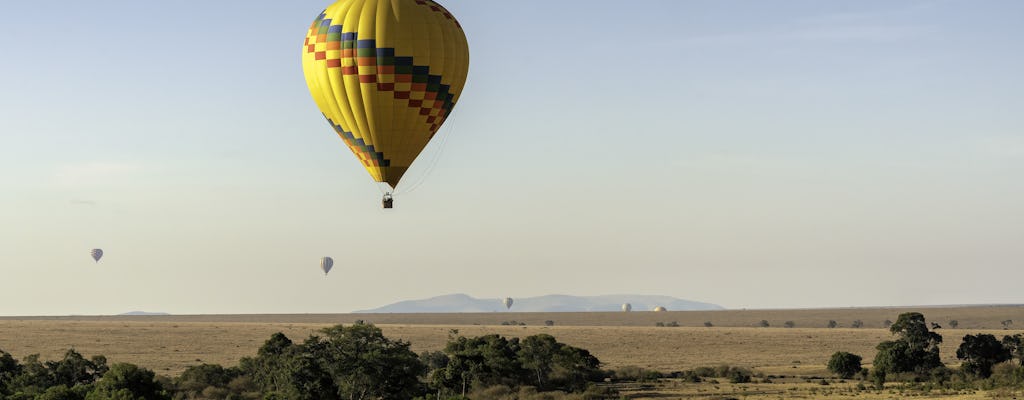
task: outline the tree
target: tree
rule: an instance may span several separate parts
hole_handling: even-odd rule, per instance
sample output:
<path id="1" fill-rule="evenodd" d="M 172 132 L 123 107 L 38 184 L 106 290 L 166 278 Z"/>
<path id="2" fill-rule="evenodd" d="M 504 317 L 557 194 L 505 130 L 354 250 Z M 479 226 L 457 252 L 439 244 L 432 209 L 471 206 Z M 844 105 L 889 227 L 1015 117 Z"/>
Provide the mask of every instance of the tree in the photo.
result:
<path id="1" fill-rule="evenodd" d="M 22 373 L 22 367 L 12 355 L 0 349 L 0 398 L 11 393 L 9 386 L 14 379 Z"/>
<path id="2" fill-rule="evenodd" d="M 1002 342 L 1003 346 L 1009 351 L 1012 357 L 1017 358 L 1019 366 L 1024 367 L 1024 335 L 1019 334 L 1011 336 L 1008 335 L 1003 337 Z"/>
<path id="3" fill-rule="evenodd" d="M 61 360 L 57 361 L 49 361 L 45 362 L 46 368 L 50 371 L 51 379 L 51 386 L 56 386 L 63 385 L 70 388 L 80 384 L 90 384 L 94 382 L 107 371 L 106 361 L 105 357 L 100 356 L 92 358 L 94 360 L 87 360 L 83 356 L 73 349 L 69 349 Z"/>
<path id="4" fill-rule="evenodd" d="M 464 395 L 468 389 L 474 385 L 487 386 L 505 385 L 511 387 L 524 380 L 524 376 L 530 376 L 530 372 L 525 370 L 516 358 L 520 348 L 519 338 L 508 339 L 496 334 L 491 334 L 473 338 L 459 337 L 446 344 L 445 352 L 449 358 L 449 364 L 436 375 L 433 384 Z"/>
<path id="5" fill-rule="evenodd" d="M 326 337 L 321 343 L 315 336 L 302 345 L 311 348 L 307 353 L 316 361 L 323 363 L 321 367 L 330 373 L 338 394 L 343 398 L 356 400 L 371 399 L 394 400 L 410 399 L 422 394 L 423 388 L 419 379 L 426 371 L 426 366 L 420 362 L 418 356 L 410 350 L 409 342 L 387 339 L 380 329 L 370 324 L 356 324 L 347 327 L 340 325 L 322 330 Z"/>
<path id="6" fill-rule="evenodd" d="M 890 328 L 893 323 L 891 320 L 887 319 L 883 321 L 883 327 L 888 329 L 889 328 Z"/>
<path id="7" fill-rule="evenodd" d="M 61 384 L 57 386 L 53 386 L 49 388 L 44 392 L 35 398 L 35 400 L 84 400 L 88 390 L 82 390 L 85 389 L 89 389 L 89 387 L 85 385 L 80 385 L 73 389 Z"/>
<path id="8" fill-rule="evenodd" d="M 951 328 L 955 329 L 957 328 L 959 324 L 958 320 L 950 320 L 949 322 L 948 320 L 948 324 Z"/>
<path id="9" fill-rule="evenodd" d="M 898 336 L 897 340 L 882 342 L 876 348 L 878 352 L 874 361 L 875 369 L 885 373 L 913 372 L 923 374 L 943 365 L 940 360 L 939 353 L 939 345 L 942 341 L 942 336 L 929 330 L 923 315 L 915 312 L 900 314 L 897 321 L 889 327 L 891 333 Z"/>
<path id="10" fill-rule="evenodd" d="M 861 361 L 862 363 L 862 357 L 858 355 L 846 352 L 836 352 L 831 357 L 828 363 L 828 370 L 844 379 L 851 378 L 862 370 Z"/>
<path id="11" fill-rule="evenodd" d="M 988 334 L 980 334 L 976 335 L 968 335 L 964 336 L 963 340 L 956 353 L 957 358 L 964 361 L 961 368 L 966 372 L 982 378 L 988 378 L 992 373 L 993 366 L 1000 363 L 1011 359 L 1011 351 L 1004 346 L 994 335 Z"/>
<path id="12" fill-rule="evenodd" d="M 766 320 L 761 320 L 758 326 L 763 327 L 769 327 L 770 325 L 768 321 Z"/>
<path id="13" fill-rule="evenodd" d="M 863 321 L 858 319 L 859 320 L 854 320 L 851 325 L 852 328 L 862 328 L 864 325 Z"/>
<path id="14" fill-rule="evenodd" d="M 219 365 L 215 364 L 200 364 L 202 365 L 188 367 L 175 381 L 175 386 L 180 390 L 195 393 L 199 393 L 208 387 L 223 388 L 227 387 L 230 382 L 239 375 L 238 371 L 233 369 L 226 369 Z"/>
<path id="15" fill-rule="evenodd" d="M 1001 321 L 1001 325 L 1002 325 L 1004 330 L 1007 330 L 1013 324 L 1013 320 L 1009 319 Z"/>
<path id="16" fill-rule="evenodd" d="M 703 325 L 705 326 L 703 327 L 713 327 L 713 323 L 710 321 L 705 321 Z"/>
<path id="17" fill-rule="evenodd" d="M 827 327 L 830 328 L 835 328 L 839 325 L 838 324 L 835 320 L 829 320 L 827 324 Z"/>
<path id="18" fill-rule="evenodd" d="M 158 400 L 169 399 L 162 387 L 155 379 L 155 373 L 150 370 L 126 363 L 118 363 L 111 366 L 109 370 L 95 385 L 95 389 L 86 396 L 85 400 Z"/>
<path id="19" fill-rule="evenodd" d="M 792 328 L 795 327 L 795 322 L 790 320 L 791 321 L 785 321 L 784 323 L 784 327 L 788 328 Z"/>

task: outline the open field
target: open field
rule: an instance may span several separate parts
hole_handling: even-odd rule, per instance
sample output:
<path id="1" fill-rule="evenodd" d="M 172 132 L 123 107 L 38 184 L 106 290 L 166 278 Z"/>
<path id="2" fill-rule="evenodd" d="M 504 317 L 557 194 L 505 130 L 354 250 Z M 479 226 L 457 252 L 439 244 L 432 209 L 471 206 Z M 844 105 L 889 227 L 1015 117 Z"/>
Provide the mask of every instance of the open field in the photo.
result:
<path id="1" fill-rule="evenodd" d="M 111 360 L 135 363 L 172 376 L 188 366 L 204 362 L 233 365 L 242 357 L 252 355 L 271 334 L 279 331 L 298 341 L 326 326 L 361 319 L 378 324 L 388 336 L 410 341 L 415 351 L 442 349 L 452 328 L 467 336 L 495 333 L 510 336 L 524 336 L 547 332 L 561 341 L 590 350 L 610 368 L 632 365 L 665 371 L 726 364 L 749 367 L 767 374 L 807 375 L 822 374 L 828 357 L 839 349 L 859 354 L 870 362 L 876 344 L 891 337 L 880 321 L 896 319 L 898 313 L 919 310 L 931 321 L 960 320 L 960 329 L 940 329 L 946 340 L 941 349 L 944 363 L 956 365 L 955 350 L 963 335 L 984 332 L 1000 335 L 1022 331 L 995 329 L 1002 320 L 1011 319 L 1024 328 L 1024 307 L 1019 306 L 946 308 L 710 311 L 700 312 L 419 314 L 266 315 L 106 317 L 32 317 L 0 318 L 0 348 L 19 357 L 35 353 L 52 359 L 71 346 L 86 355 L 104 354 Z M 866 328 L 821 328 L 832 318 L 847 327 L 856 318 L 864 321 Z M 682 327 L 653 327 L 654 323 L 677 321 Z M 503 326 L 499 323 L 510 320 L 526 322 L 529 326 Z M 772 328 L 752 328 L 760 319 L 770 320 Z M 784 321 L 794 321 L 797 328 L 779 328 Z M 713 321 L 715 328 L 702 327 L 704 321 Z M 545 319 L 555 321 L 556 326 L 544 326 Z"/>

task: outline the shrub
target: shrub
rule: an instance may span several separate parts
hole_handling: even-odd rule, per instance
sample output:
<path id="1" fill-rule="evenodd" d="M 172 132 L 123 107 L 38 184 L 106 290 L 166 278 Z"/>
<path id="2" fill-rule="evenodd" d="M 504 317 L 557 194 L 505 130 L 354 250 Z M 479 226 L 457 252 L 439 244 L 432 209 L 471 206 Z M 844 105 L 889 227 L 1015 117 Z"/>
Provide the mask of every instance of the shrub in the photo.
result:
<path id="1" fill-rule="evenodd" d="M 769 327 L 770 325 L 768 321 L 766 320 L 761 320 L 758 324 L 759 327 Z"/>
<path id="2" fill-rule="evenodd" d="M 851 325 L 852 328 L 862 328 L 864 325 L 863 321 L 858 319 L 859 320 L 854 320 Z"/>
<path id="3" fill-rule="evenodd" d="M 846 352 L 836 352 L 831 357 L 828 363 L 828 367 L 829 371 L 844 379 L 849 379 L 851 378 L 862 370 L 861 361 L 862 361 L 862 357 L 858 355 Z"/>
<path id="4" fill-rule="evenodd" d="M 827 324 L 827 327 L 830 328 L 835 328 L 839 325 L 838 324 L 835 320 L 829 320 Z"/>
<path id="5" fill-rule="evenodd" d="M 1011 351 L 993 335 L 989 334 L 980 334 L 976 335 L 968 335 L 964 336 L 963 341 L 956 352 L 957 359 L 965 360 L 961 367 L 967 373 L 983 378 L 988 378 L 992 373 L 992 369 L 995 365 L 1011 359 Z"/>
<path id="6" fill-rule="evenodd" d="M 790 320 L 791 321 L 785 321 L 784 323 L 784 327 L 788 328 L 792 328 L 795 327 L 795 322 Z"/>
<path id="7" fill-rule="evenodd" d="M 546 320 L 545 322 L 544 320 L 544 325 L 547 326 L 554 326 L 555 324 L 556 323 L 552 320 Z"/>
<path id="8" fill-rule="evenodd" d="M 957 328 L 959 324 L 958 320 L 950 320 L 949 322 L 948 320 L 948 324 L 951 328 L 955 329 Z"/>
<path id="9" fill-rule="evenodd" d="M 703 325 L 706 327 L 713 327 L 713 325 L 711 321 L 705 321 Z"/>

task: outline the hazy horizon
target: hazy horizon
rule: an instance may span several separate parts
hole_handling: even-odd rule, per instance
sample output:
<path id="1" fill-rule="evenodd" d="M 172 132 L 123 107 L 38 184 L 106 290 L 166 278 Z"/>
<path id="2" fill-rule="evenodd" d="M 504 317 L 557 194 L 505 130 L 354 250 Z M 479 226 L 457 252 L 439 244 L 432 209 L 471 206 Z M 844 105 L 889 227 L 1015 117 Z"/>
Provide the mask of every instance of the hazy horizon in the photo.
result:
<path id="1" fill-rule="evenodd" d="M 394 211 L 381 211 L 379 190 L 318 112 L 303 79 L 299 49 L 308 25 L 330 1 L 263 2 L 11 3 L 0 16 L 0 207 L 0 315 L 110 315 L 136 310 L 188 314 L 336 313 L 370 308 L 402 300 L 457 293 L 486 298 L 623 293 L 662 295 L 721 305 L 727 309 L 857 307 L 1024 303 L 1018 285 L 1024 273 L 1024 106 L 1023 1 L 781 2 L 651 0 L 640 5 L 575 0 L 504 2 L 438 0 L 460 21 L 470 43 L 469 81 L 455 112 L 402 182 Z M 334 269 L 326 279 L 318 268 L 322 256 L 334 257 Z M 106 250 L 98 265 L 88 255 L 96 247 Z"/>

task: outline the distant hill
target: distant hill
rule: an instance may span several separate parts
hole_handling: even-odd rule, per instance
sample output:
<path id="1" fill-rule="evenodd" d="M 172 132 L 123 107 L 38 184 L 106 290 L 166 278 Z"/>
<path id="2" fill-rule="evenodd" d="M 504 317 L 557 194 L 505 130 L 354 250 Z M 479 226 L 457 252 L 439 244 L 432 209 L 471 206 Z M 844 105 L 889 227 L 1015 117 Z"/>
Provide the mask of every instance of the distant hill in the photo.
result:
<path id="1" fill-rule="evenodd" d="M 167 316 L 172 314 L 161 312 L 156 312 L 136 311 L 132 311 L 124 313 L 118 315 L 123 316 Z"/>
<path id="2" fill-rule="evenodd" d="M 649 311 L 658 306 L 662 306 L 671 311 L 700 310 L 723 310 L 724 308 L 718 305 L 680 299 L 666 296 L 631 295 L 580 296 L 558 295 L 549 295 L 539 297 L 515 298 L 511 311 L 520 312 L 574 312 L 621 311 L 622 304 L 631 303 L 633 311 Z M 404 301 L 387 305 L 376 309 L 356 311 L 356 313 L 454 313 L 493 312 L 506 310 L 500 299 L 479 299 L 463 294 L 452 294 L 425 299 Z"/>

